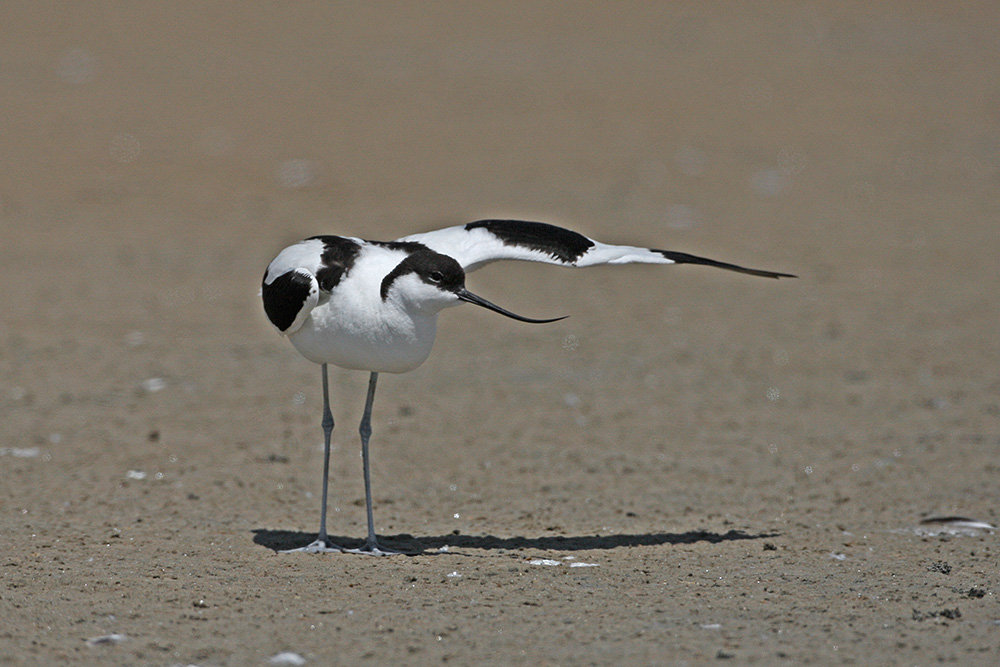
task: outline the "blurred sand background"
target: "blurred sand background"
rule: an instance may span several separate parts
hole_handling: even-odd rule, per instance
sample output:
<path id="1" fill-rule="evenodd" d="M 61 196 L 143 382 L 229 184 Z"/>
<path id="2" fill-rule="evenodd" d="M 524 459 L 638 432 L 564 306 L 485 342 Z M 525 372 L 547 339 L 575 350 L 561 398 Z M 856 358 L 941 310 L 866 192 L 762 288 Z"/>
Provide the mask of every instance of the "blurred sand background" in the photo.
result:
<path id="1" fill-rule="evenodd" d="M 0 7 L 0 540 L 0 664 L 254 665 L 291 651 L 310 664 L 705 664 L 732 657 L 734 664 L 994 664 L 1000 647 L 998 549 L 991 530 L 954 535 L 920 521 L 956 514 L 995 524 L 1000 450 L 1000 39 L 1000 10 L 994 2 L 642 3 L 231 3 L 3 3 Z M 282 246 L 318 232 L 388 239 L 445 225 L 500 215 L 560 223 L 603 240 L 674 249 L 801 276 L 795 281 L 769 281 L 698 267 L 617 267 L 572 271 L 536 265 L 494 265 L 469 277 L 469 289 L 525 315 L 571 318 L 535 328 L 468 307 L 443 313 L 435 354 L 413 374 L 382 377 L 375 407 L 373 449 L 377 531 L 418 556 L 382 558 L 276 553 L 312 540 L 318 521 L 321 451 L 319 373 L 268 326 L 256 296 L 264 266 Z M 334 370 L 335 444 L 330 529 L 347 543 L 364 536 L 363 490 L 356 432 L 367 376 Z"/>

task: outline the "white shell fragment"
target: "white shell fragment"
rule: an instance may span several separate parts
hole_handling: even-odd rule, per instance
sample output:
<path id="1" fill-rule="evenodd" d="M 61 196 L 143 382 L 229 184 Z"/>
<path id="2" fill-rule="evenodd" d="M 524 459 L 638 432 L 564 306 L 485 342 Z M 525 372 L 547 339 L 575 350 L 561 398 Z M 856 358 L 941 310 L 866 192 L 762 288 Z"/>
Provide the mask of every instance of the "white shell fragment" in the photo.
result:
<path id="1" fill-rule="evenodd" d="M 922 520 L 915 531 L 917 534 L 929 536 L 943 535 L 973 536 L 988 532 L 997 531 L 996 527 L 984 521 L 960 516 L 942 516 L 940 517 L 930 517 Z"/>

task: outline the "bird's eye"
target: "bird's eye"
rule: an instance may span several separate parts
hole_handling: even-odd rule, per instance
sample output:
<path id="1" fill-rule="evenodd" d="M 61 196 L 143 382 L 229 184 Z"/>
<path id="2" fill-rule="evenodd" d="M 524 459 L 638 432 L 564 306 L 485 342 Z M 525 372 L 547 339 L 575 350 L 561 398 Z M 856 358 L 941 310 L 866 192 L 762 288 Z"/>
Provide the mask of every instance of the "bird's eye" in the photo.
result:
<path id="1" fill-rule="evenodd" d="M 437 283 L 441 282 L 443 279 L 443 274 L 439 271 L 433 271 L 429 274 L 429 278 L 432 282 Z"/>

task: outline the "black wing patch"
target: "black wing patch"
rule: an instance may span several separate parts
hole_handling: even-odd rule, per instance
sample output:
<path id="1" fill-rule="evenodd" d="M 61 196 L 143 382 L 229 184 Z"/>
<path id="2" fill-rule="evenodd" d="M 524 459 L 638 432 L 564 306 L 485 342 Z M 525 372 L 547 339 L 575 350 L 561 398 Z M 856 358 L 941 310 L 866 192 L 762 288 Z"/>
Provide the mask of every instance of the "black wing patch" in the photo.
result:
<path id="1" fill-rule="evenodd" d="M 269 284 L 263 282 L 261 295 L 265 312 L 269 320 L 279 331 L 284 332 L 291 327 L 309 296 L 312 289 L 312 282 L 310 276 L 294 270 L 285 273 L 275 279 Z"/>
<path id="2" fill-rule="evenodd" d="M 483 220 L 465 224 L 465 230 L 484 228 L 500 240 L 504 245 L 517 246 L 543 252 L 566 264 L 573 264 L 595 244 L 592 240 L 574 231 L 544 223 L 513 220 Z"/>
<path id="3" fill-rule="evenodd" d="M 396 250 L 405 252 L 411 254 L 421 251 L 430 250 L 427 246 L 422 243 L 414 241 L 367 241 L 368 243 L 386 248 L 390 250 Z"/>
<path id="4" fill-rule="evenodd" d="M 316 273 L 316 278 L 322 291 L 331 292 L 350 270 L 359 254 L 361 248 L 356 241 L 343 237 L 331 235 L 313 236 L 306 240 L 319 240 L 323 242 L 324 248 L 321 258 L 321 266 Z"/>
<path id="5" fill-rule="evenodd" d="M 777 278 L 786 277 L 794 278 L 798 276 L 792 274 L 775 272 L 748 268 L 728 263 L 676 251 L 660 250 L 653 249 L 653 251 L 678 264 L 682 264 L 687 263 L 705 265 L 738 272 L 761 277 Z"/>

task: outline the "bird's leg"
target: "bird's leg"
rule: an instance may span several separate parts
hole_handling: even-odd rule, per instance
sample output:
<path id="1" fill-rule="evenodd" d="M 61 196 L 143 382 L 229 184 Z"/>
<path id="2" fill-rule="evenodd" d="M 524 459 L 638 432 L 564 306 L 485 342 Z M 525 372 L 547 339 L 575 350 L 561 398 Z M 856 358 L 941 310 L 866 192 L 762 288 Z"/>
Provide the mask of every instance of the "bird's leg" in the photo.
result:
<path id="1" fill-rule="evenodd" d="M 371 372 L 365 407 L 359 430 L 361 438 L 367 518 L 368 534 L 364 548 L 347 550 L 353 553 L 362 553 L 374 555 L 388 555 L 402 553 L 384 547 L 378 544 L 374 528 L 370 472 L 369 441 L 372 432 L 371 425 L 371 417 L 373 402 L 378 376 L 378 372 Z"/>
<path id="2" fill-rule="evenodd" d="M 326 522 L 328 499 L 329 468 L 331 448 L 331 439 L 334 426 L 334 420 L 329 402 L 328 375 L 328 368 L 326 363 L 321 365 L 322 375 L 323 411 L 322 425 L 324 433 L 324 457 L 322 499 L 320 523 L 320 528 L 316 541 L 304 547 L 284 551 L 284 553 L 295 552 L 308 552 L 312 553 L 325 552 L 339 552 L 345 549 L 330 542 L 327 535 Z"/>

